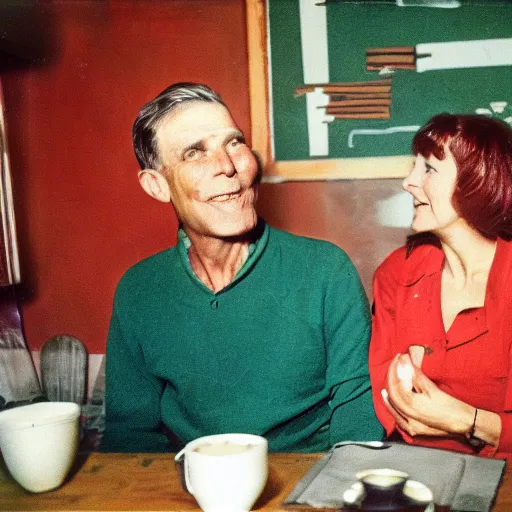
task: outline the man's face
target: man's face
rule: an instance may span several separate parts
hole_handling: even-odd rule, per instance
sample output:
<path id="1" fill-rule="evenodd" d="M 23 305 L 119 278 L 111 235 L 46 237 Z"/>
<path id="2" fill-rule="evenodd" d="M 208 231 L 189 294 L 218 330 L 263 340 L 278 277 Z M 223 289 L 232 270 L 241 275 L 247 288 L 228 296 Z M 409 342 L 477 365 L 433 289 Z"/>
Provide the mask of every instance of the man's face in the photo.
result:
<path id="1" fill-rule="evenodd" d="M 177 110 L 164 119 L 157 131 L 156 137 L 165 175 L 170 187 L 171 200 L 188 236 L 192 237 L 196 236 L 222 238 L 242 235 L 252 230 L 257 222 L 255 207 L 257 191 L 258 164 L 254 155 L 245 143 L 244 137 L 226 108 L 219 104 L 200 101 L 192 101 L 186 103 Z"/>

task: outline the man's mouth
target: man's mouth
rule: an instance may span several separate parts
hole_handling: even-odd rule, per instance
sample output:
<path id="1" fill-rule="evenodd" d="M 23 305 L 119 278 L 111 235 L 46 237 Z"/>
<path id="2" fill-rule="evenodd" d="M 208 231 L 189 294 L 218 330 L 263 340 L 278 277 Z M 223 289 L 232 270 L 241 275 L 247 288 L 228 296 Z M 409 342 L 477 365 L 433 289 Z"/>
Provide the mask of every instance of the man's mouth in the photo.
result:
<path id="1" fill-rule="evenodd" d="M 239 190 L 237 191 L 228 193 L 220 194 L 209 199 L 210 202 L 226 202 L 234 199 L 238 199 L 241 195 L 241 191 Z"/>
<path id="2" fill-rule="evenodd" d="M 421 206 L 428 205 L 428 203 L 425 203 L 418 200 L 414 200 L 413 207 L 414 205 L 414 208 L 420 207 Z"/>

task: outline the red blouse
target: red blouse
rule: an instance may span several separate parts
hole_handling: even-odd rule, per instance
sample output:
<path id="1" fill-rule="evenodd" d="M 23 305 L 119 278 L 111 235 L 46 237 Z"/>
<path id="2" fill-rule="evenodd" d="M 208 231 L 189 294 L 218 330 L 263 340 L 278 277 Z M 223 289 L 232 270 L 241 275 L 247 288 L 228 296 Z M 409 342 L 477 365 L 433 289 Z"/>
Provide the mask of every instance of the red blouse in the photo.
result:
<path id="1" fill-rule="evenodd" d="M 376 414 L 389 435 L 396 429 L 395 421 L 383 402 L 381 390 L 386 387 L 386 375 L 390 362 L 397 353 L 407 353 L 410 345 L 420 345 L 426 347 L 421 369 L 441 390 L 475 407 L 499 413 L 502 423 L 502 431 L 498 447 L 486 446 L 479 454 L 490 457 L 512 458 L 512 384 L 511 374 L 512 318 L 512 243 L 498 239 L 497 248 L 488 279 L 484 307 L 461 311 L 446 333 L 443 325 L 440 300 L 441 294 L 441 272 L 444 259 L 444 252 L 435 245 L 427 244 L 416 247 L 406 259 L 405 246 L 395 251 L 377 268 L 374 279 L 373 328 L 369 361 Z M 401 431 L 402 436 L 408 443 L 472 453 L 472 447 L 464 440 L 426 436 L 411 437 Z"/>

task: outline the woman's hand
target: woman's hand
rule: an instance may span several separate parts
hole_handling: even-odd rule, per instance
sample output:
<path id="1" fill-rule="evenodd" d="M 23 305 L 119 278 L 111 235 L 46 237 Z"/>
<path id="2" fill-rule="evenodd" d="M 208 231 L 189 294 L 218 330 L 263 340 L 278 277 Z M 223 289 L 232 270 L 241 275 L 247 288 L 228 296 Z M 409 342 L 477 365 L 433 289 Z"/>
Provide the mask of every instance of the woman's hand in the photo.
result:
<path id="1" fill-rule="evenodd" d="M 387 376 L 387 396 L 384 400 L 400 428 L 412 436 L 425 435 L 441 436 L 458 435 L 464 435 L 472 426 L 475 408 L 442 391 L 418 368 L 413 365 L 408 354 L 398 354 L 390 364 Z"/>
<path id="2" fill-rule="evenodd" d="M 419 421 L 403 416 L 390 404 L 387 390 L 383 389 L 381 392 L 384 402 L 390 412 L 394 418 L 399 429 L 413 437 L 418 436 L 430 436 L 443 437 L 450 436 L 450 433 L 439 429 L 433 428 Z"/>

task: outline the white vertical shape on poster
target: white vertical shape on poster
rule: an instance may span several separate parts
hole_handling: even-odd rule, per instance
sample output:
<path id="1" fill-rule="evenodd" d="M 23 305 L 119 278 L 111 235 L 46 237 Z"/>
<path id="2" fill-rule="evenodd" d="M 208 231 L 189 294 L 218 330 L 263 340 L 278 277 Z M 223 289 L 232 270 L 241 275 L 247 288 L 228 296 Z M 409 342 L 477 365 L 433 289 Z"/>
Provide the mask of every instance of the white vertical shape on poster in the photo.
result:
<path id="1" fill-rule="evenodd" d="M 300 0 L 299 5 L 304 84 L 329 83 L 329 68 L 327 34 L 327 25 L 326 8 L 316 5 L 317 0 Z M 309 156 L 328 156 L 329 152 L 328 131 L 328 124 L 325 120 L 325 109 L 321 108 L 327 104 L 328 98 L 320 89 L 306 94 L 309 149 Z"/>

